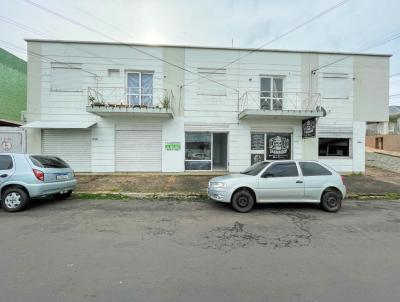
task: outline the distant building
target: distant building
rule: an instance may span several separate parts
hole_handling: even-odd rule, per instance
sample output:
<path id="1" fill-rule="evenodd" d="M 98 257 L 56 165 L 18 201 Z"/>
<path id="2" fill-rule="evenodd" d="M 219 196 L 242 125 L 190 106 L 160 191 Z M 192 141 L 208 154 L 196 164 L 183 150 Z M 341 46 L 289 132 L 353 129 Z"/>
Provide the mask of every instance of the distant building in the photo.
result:
<path id="1" fill-rule="evenodd" d="M 27 94 L 27 62 L 8 52 L 1 48 L 0 49 L 0 126 L 13 126 L 21 124 L 21 112 L 26 110 Z"/>
<path id="2" fill-rule="evenodd" d="M 367 129 L 366 146 L 377 149 L 381 149 L 387 151 L 400 151 L 400 106 L 389 106 L 389 121 L 383 122 L 367 123 Z"/>
<path id="3" fill-rule="evenodd" d="M 52 154 L 62 157 L 77 171 L 103 172 L 156 171 L 162 172 L 203 171 L 222 171 L 237 172 L 258 161 L 280 159 L 302 159 L 319 160 L 342 172 L 365 172 L 365 139 L 367 122 L 383 122 L 388 120 L 389 82 L 389 55 L 308 51 L 270 50 L 166 45 L 153 45 L 73 41 L 28 40 L 28 92 L 27 129 L 28 151 L 33 153 Z"/>
<path id="4" fill-rule="evenodd" d="M 367 136 L 382 135 L 392 135 L 396 134 L 396 135 L 400 134 L 400 106 L 389 106 L 389 120 L 384 122 L 371 122 L 367 124 Z"/>

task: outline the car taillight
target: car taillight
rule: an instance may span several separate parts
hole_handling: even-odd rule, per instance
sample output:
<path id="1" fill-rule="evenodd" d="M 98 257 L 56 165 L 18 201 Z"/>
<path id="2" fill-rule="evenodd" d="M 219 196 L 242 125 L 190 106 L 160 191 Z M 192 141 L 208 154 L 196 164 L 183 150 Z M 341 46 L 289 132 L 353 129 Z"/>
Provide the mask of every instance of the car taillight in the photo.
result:
<path id="1" fill-rule="evenodd" d="M 44 181 L 44 173 L 41 171 L 36 169 L 32 169 L 33 172 L 36 178 L 41 181 Z"/>
<path id="2" fill-rule="evenodd" d="M 344 181 L 344 176 L 341 175 L 341 179 L 343 186 L 345 184 Z"/>

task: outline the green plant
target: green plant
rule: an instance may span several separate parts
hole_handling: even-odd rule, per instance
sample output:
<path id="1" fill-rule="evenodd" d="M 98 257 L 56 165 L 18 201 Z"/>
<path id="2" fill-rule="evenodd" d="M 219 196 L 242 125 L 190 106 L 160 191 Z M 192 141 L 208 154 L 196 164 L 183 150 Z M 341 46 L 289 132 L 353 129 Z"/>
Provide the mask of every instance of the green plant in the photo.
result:
<path id="1" fill-rule="evenodd" d="M 162 101 L 161 100 L 161 104 L 162 108 L 167 109 L 171 108 L 170 107 L 170 99 L 168 95 L 165 95 Z"/>

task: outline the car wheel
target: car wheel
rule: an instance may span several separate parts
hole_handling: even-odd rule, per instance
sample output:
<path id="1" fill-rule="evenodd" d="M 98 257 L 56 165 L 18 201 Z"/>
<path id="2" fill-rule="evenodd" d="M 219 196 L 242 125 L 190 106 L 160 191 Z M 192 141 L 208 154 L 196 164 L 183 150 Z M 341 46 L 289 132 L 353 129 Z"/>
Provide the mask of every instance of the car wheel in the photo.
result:
<path id="1" fill-rule="evenodd" d="M 342 199 L 340 193 L 333 191 L 327 191 L 323 193 L 320 204 L 323 210 L 330 212 L 337 212 L 341 207 Z"/>
<path id="2" fill-rule="evenodd" d="M 25 190 L 16 187 L 12 187 L 5 190 L 1 200 L 1 205 L 3 209 L 9 212 L 15 212 L 23 210 L 26 206 L 29 201 L 29 197 Z"/>
<path id="3" fill-rule="evenodd" d="M 254 208 L 255 201 L 252 195 L 249 191 L 245 190 L 241 190 L 237 192 L 233 195 L 233 196 L 231 204 L 234 210 L 241 213 L 246 213 L 252 210 L 253 206 Z"/>
<path id="4" fill-rule="evenodd" d="M 71 197 L 72 193 L 72 190 L 69 191 L 65 193 L 60 193 L 54 194 L 54 198 L 60 200 L 64 200 L 70 197 Z"/>

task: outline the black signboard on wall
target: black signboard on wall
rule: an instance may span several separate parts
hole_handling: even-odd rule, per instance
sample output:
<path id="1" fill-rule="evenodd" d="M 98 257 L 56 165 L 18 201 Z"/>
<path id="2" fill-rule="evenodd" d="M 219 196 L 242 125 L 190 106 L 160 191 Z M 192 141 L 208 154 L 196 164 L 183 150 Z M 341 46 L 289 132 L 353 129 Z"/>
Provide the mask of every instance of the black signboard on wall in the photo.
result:
<path id="1" fill-rule="evenodd" d="M 302 137 L 305 138 L 311 138 L 316 136 L 316 119 L 314 118 L 310 118 L 312 119 L 303 120 L 302 123 Z"/>
<path id="2" fill-rule="evenodd" d="M 251 150 L 264 150 L 264 138 L 265 134 L 263 133 L 252 133 L 251 136 Z"/>
<path id="3" fill-rule="evenodd" d="M 290 159 L 291 157 L 291 134 L 289 133 L 268 133 L 267 136 L 267 148 L 266 152 L 267 156 L 266 160 L 283 160 Z"/>

